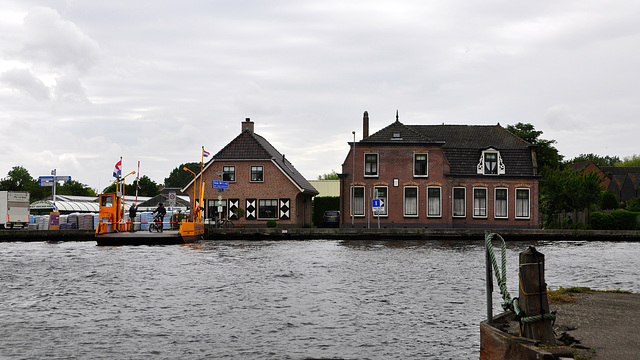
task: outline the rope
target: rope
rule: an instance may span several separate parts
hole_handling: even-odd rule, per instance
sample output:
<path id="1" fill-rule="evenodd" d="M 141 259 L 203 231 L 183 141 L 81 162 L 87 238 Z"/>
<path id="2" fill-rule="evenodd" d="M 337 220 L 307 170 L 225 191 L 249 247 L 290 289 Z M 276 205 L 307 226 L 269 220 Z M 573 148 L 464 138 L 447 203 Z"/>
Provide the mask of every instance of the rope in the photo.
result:
<path id="1" fill-rule="evenodd" d="M 523 312 L 519 307 L 517 297 L 512 299 L 507 289 L 506 268 L 506 245 L 505 241 L 501 235 L 494 233 L 490 233 L 486 239 L 486 247 L 491 259 L 492 266 L 498 283 L 503 300 L 502 306 L 505 311 L 510 310 L 514 312 L 518 320 L 522 323 L 531 323 L 544 320 L 548 320 L 555 321 L 555 314 L 551 313 L 525 317 Z M 501 270 L 498 266 L 492 243 L 494 237 L 497 237 L 501 242 Z"/>

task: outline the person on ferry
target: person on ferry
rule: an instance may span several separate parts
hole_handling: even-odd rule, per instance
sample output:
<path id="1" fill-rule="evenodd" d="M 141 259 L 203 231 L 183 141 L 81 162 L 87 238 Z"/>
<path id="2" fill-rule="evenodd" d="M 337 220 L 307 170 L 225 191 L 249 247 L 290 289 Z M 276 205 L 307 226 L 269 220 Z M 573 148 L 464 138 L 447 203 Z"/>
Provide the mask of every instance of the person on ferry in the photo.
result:
<path id="1" fill-rule="evenodd" d="M 160 221 L 162 221 L 162 220 L 166 214 L 166 210 L 163 205 L 163 203 L 159 203 L 157 208 L 154 210 L 153 214 L 157 214 L 157 217 L 161 219 Z"/>

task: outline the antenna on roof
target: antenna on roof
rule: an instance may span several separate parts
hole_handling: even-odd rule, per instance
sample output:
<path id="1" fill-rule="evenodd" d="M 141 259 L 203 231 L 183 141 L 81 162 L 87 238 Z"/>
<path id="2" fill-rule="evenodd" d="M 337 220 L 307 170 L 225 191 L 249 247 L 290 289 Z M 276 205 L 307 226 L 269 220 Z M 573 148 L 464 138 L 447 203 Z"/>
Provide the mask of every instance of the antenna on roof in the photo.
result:
<path id="1" fill-rule="evenodd" d="M 396 114 L 396 120 L 398 123 L 399 119 L 399 113 L 397 109 Z"/>

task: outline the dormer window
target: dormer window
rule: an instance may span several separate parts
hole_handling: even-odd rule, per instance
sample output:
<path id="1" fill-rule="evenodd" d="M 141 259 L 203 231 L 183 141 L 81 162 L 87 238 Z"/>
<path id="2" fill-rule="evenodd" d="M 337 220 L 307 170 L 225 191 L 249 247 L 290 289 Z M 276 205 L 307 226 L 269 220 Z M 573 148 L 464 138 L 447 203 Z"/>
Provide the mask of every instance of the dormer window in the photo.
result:
<path id="1" fill-rule="evenodd" d="M 487 175 L 501 175 L 505 174 L 505 167 L 502 161 L 499 151 L 492 148 L 482 151 L 482 155 L 479 162 L 477 166 L 477 173 Z"/>
<path id="2" fill-rule="evenodd" d="M 396 132 L 392 133 L 392 140 L 402 140 L 401 134 L 399 132 Z"/>

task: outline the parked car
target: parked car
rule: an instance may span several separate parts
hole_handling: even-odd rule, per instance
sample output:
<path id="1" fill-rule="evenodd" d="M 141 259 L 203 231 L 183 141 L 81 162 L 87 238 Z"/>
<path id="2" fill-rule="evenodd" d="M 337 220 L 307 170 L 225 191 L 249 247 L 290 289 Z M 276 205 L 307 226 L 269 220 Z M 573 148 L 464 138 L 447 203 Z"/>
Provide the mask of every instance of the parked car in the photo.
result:
<path id="1" fill-rule="evenodd" d="M 322 218 L 322 227 L 339 227 L 339 225 L 340 211 L 325 211 L 325 212 Z"/>

